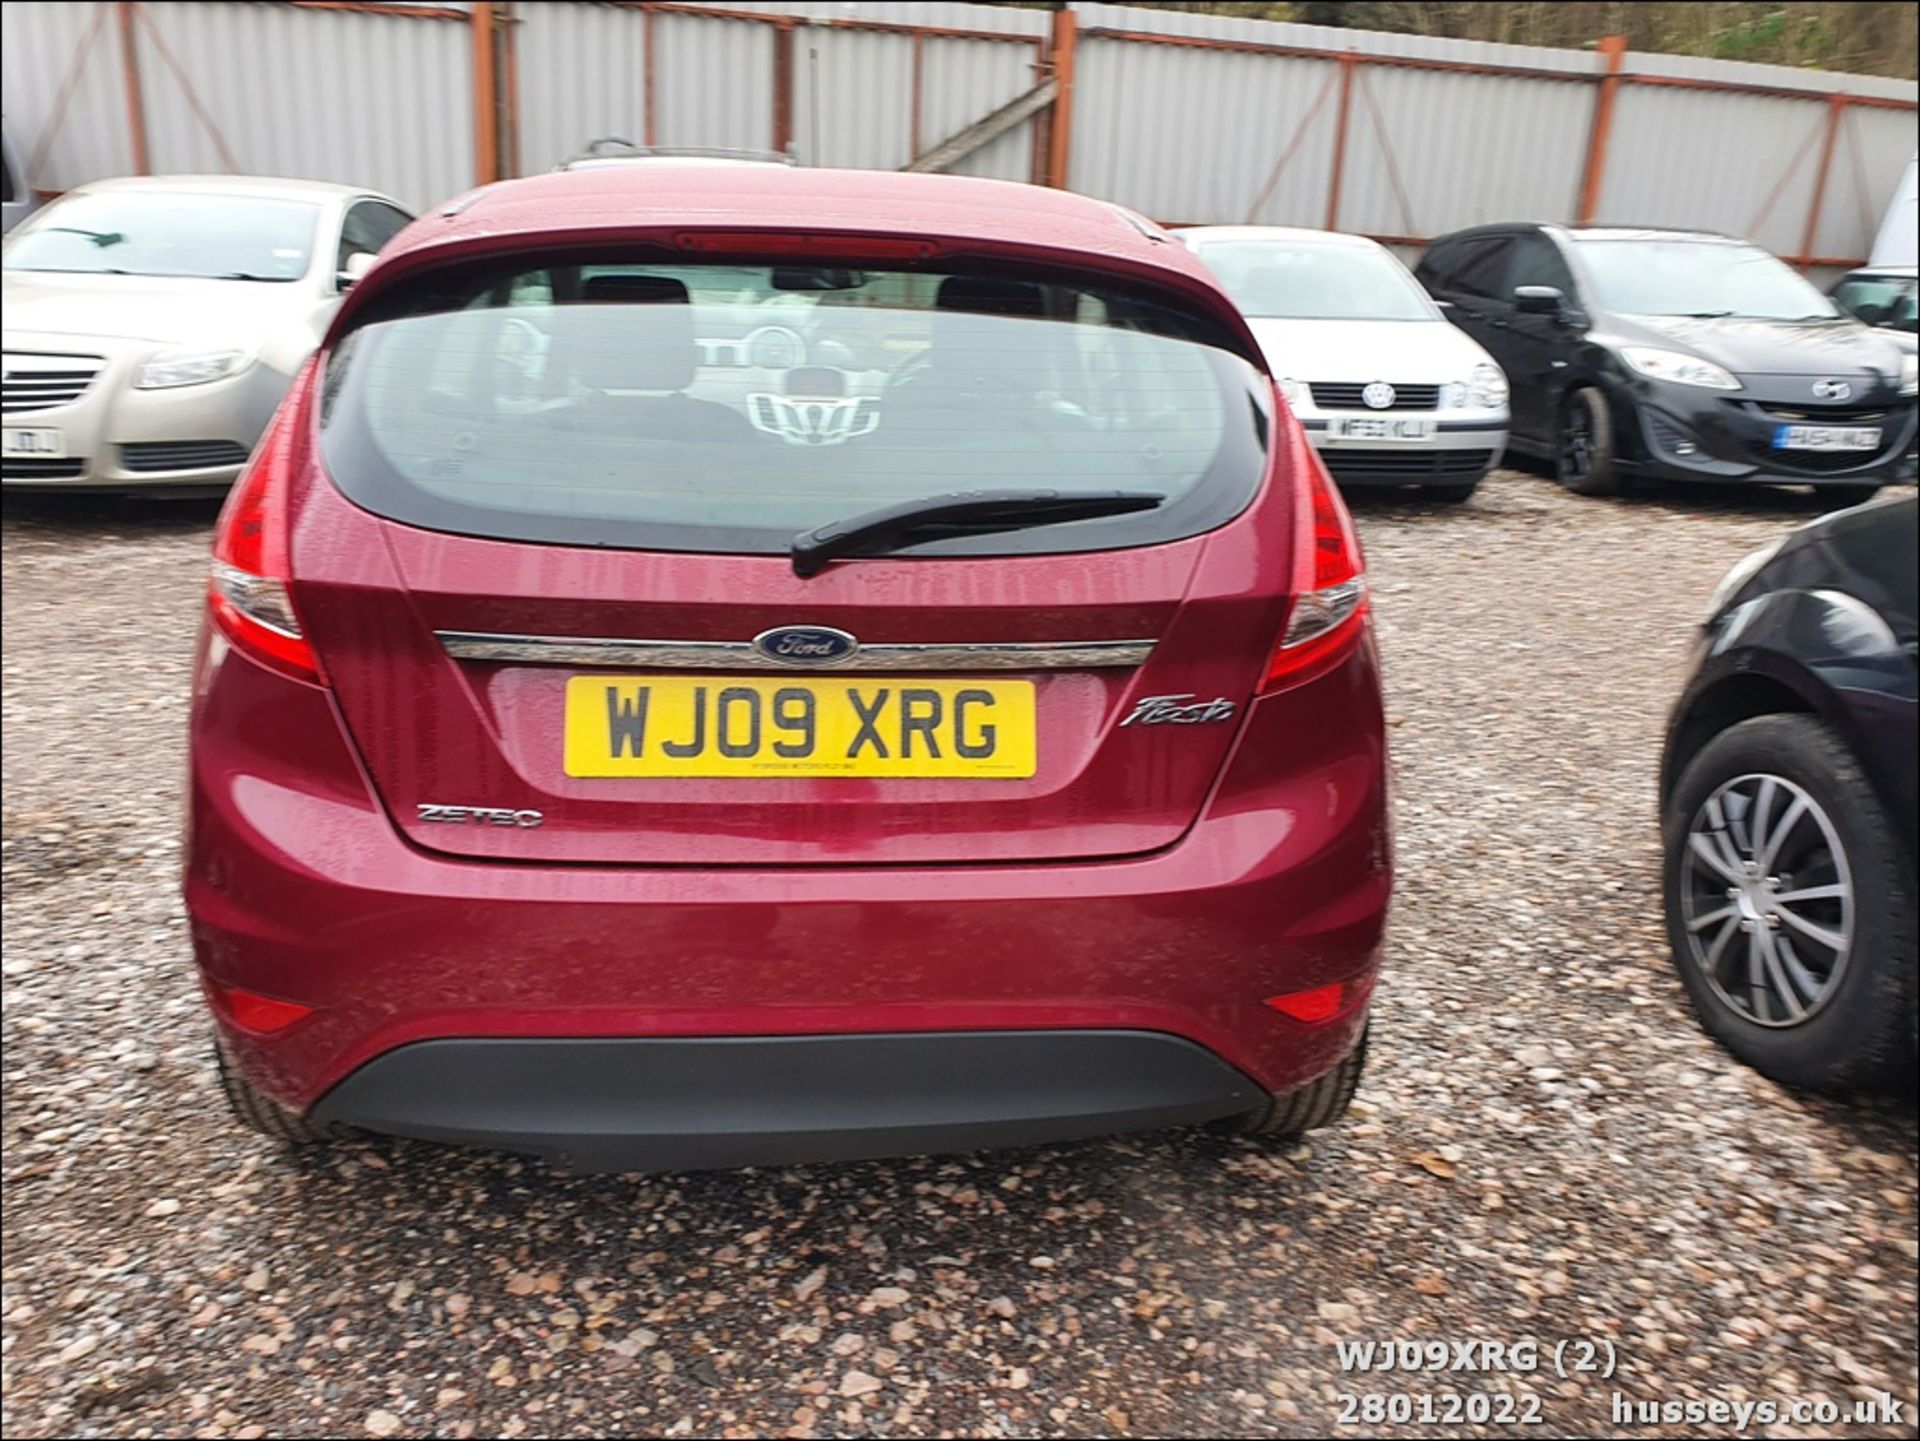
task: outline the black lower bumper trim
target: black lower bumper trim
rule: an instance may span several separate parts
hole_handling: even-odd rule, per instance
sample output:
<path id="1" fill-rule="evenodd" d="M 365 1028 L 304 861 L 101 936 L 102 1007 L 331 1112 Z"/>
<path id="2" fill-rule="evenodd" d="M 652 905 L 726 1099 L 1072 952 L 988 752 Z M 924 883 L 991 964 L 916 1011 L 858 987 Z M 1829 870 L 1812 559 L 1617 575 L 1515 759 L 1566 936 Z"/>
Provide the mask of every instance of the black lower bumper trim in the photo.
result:
<path id="1" fill-rule="evenodd" d="M 871 1034 L 787 1037 L 434 1040 L 402 1046 L 367 1063 L 333 1088 L 314 1108 L 313 1119 L 419 1139 L 532 1153 L 575 1172 L 679 1170 L 842 1160 L 1036 1143 L 1194 1123 L 1244 1112 L 1264 1098 L 1256 1082 L 1206 1049 L 1178 1037 L 1156 1032 L 1050 1030 Z"/>

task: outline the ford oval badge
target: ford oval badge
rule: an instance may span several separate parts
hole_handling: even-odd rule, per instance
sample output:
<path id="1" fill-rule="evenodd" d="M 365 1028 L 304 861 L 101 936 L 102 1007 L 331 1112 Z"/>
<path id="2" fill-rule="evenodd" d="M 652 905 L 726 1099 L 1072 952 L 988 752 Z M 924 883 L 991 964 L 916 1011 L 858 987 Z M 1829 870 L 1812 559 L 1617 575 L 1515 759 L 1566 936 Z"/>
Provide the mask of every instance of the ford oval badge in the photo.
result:
<path id="1" fill-rule="evenodd" d="M 835 628 L 818 626 L 782 626 L 762 632 L 753 639 L 752 648 L 758 654 L 777 663 L 796 666 L 825 666 L 837 664 L 851 657 L 860 648 L 857 639 L 849 633 Z"/>

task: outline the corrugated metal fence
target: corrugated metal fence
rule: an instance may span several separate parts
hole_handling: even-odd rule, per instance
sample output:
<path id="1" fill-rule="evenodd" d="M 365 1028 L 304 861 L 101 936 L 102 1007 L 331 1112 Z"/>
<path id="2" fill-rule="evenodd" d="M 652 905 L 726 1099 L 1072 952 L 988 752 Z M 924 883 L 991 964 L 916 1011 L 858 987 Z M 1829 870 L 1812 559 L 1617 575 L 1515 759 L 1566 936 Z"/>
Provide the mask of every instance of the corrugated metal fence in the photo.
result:
<path id="1" fill-rule="evenodd" d="M 1060 14 L 955 3 L 545 3 L 402 4 L 340 0 L 71 3 L 10 0 L 0 12 L 6 121 L 38 187 L 50 190 L 125 171 L 239 170 L 354 181 L 423 206 L 481 180 L 546 168 L 603 134 L 643 143 L 788 149 L 804 163 L 897 169 L 998 112 L 1009 118 L 951 169 L 1084 190 L 1171 222 L 1265 221 L 1346 228 L 1411 246 L 1464 223 L 1518 217 L 1698 226 L 1746 235 L 1808 266 L 1833 267 L 1859 258 L 1915 144 L 1913 83 L 1635 53 L 1610 40 L 1589 52 L 1462 42 L 1082 3 Z"/>

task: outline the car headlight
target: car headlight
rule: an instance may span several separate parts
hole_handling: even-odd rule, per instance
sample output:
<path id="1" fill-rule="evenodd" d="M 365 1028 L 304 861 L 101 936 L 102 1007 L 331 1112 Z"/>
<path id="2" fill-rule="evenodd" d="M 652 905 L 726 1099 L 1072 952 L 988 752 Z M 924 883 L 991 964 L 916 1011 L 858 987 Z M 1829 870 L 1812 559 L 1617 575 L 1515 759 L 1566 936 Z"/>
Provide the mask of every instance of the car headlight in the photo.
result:
<path id="1" fill-rule="evenodd" d="M 1289 406 L 1297 406 L 1304 397 L 1304 389 L 1300 381 L 1291 378 L 1277 378 L 1275 383 L 1283 398 Z"/>
<path id="2" fill-rule="evenodd" d="M 1902 356 L 1900 391 L 1901 396 L 1914 396 L 1920 392 L 1920 355 L 1909 353 Z"/>
<path id="3" fill-rule="evenodd" d="M 1728 602 L 1773 558 L 1785 543 L 1786 536 L 1750 553 L 1735 564 L 1725 575 L 1713 593 L 1708 606 L 1708 619 L 1717 616 Z"/>
<path id="4" fill-rule="evenodd" d="M 1490 363 L 1483 363 L 1475 366 L 1467 383 L 1468 394 L 1475 405 L 1483 408 L 1492 409 L 1504 408 L 1508 404 L 1509 390 L 1508 381 L 1499 367 Z"/>
<path id="5" fill-rule="evenodd" d="M 1708 361 L 1680 352 L 1642 346 L 1623 346 L 1618 353 L 1635 371 L 1651 378 L 1682 384 L 1726 390 L 1740 390 L 1742 384 L 1726 370 Z"/>
<path id="6" fill-rule="evenodd" d="M 162 389 L 203 384 L 230 376 L 246 368 L 254 359 L 252 352 L 236 349 L 206 350 L 175 349 L 161 352 L 148 359 L 138 370 L 134 384 L 137 389 Z"/>

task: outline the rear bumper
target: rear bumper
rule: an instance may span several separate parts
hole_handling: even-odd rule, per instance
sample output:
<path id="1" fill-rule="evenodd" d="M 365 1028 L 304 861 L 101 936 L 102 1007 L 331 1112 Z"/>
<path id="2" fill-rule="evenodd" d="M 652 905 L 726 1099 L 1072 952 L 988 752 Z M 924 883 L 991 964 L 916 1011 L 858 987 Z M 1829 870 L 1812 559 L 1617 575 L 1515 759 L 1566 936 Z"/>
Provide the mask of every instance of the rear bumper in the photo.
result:
<path id="1" fill-rule="evenodd" d="M 1323 1022 L 1302 1023 L 1264 1004 L 1269 997 L 1374 977 L 1380 961 L 1392 876 L 1384 731 L 1372 645 L 1276 704 L 1257 702 L 1207 809 L 1180 843 L 1149 855 L 1049 864 L 640 868 L 474 861 L 420 851 L 400 836 L 367 783 L 327 692 L 271 675 L 215 642 L 195 700 L 184 888 L 196 955 L 229 1056 L 247 1079 L 281 1103 L 375 1128 L 530 1147 L 582 1161 L 606 1120 L 569 1123 L 572 1090 L 530 1127 L 449 1116 L 443 1082 L 399 1059 L 425 1043 L 556 1042 L 598 1059 L 597 1041 L 653 1046 L 695 1038 L 765 1046 L 740 1084 L 761 1108 L 799 1097 L 798 1125 L 761 1125 L 736 1087 L 713 1104 L 736 1109 L 732 1129 L 796 1136 L 794 1155 L 845 1154 L 835 1136 L 873 1122 L 881 1150 L 963 1144 L 989 1121 L 1013 1126 L 995 1135 L 1032 1140 L 1244 1110 L 1242 1083 L 1272 1093 L 1310 1082 L 1349 1055 L 1366 1023 L 1364 1003 Z M 1120 1101 L 1048 1072 L 1027 1102 L 990 1078 L 1000 1061 L 974 1059 L 1119 1032 L 1176 1038 L 1235 1079 L 1227 1089 L 1178 1085 Z M 836 1117 L 831 1083 L 795 1077 L 777 1039 L 874 1037 L 917 1052 L 867 1088 L 901 1093 L 904 1121 L 856 1094 Z M 221 996 L 232 987 L 314 1008 L 309 1016 L 268 1035 L 239 1026 Z M 435 1092 L 398 1111 L 371 1084 L 389 1073 Z M 633 1137 L 644 1149 L 672 1133 L 650 1091 Z M 964 1085 L 956 1092 L 950 1033 L 1002 1036 L 964 1058 Z M 675 1083 L 674 1105 L 695 1105 L 697 1089 Z M 1047 1038 L 1012 1045 L 1006 1032 Z"/>
<path id="2" fill-rule="evenodd" d="M 440 1040 L 406 1045 L 368 1062 L 331 1090 L 314 1109 L 315 1119 L 421 1139 L 530 1153 L 570 1172 L 649 1171 L 788 1164 L 1024 1144 L 1199 1122 L 1249 1110 L 1263 1098 L 1254 1081 L 1190 1041 L 1151 1032 L 1086 1030 L 655 1039 Z"/>

